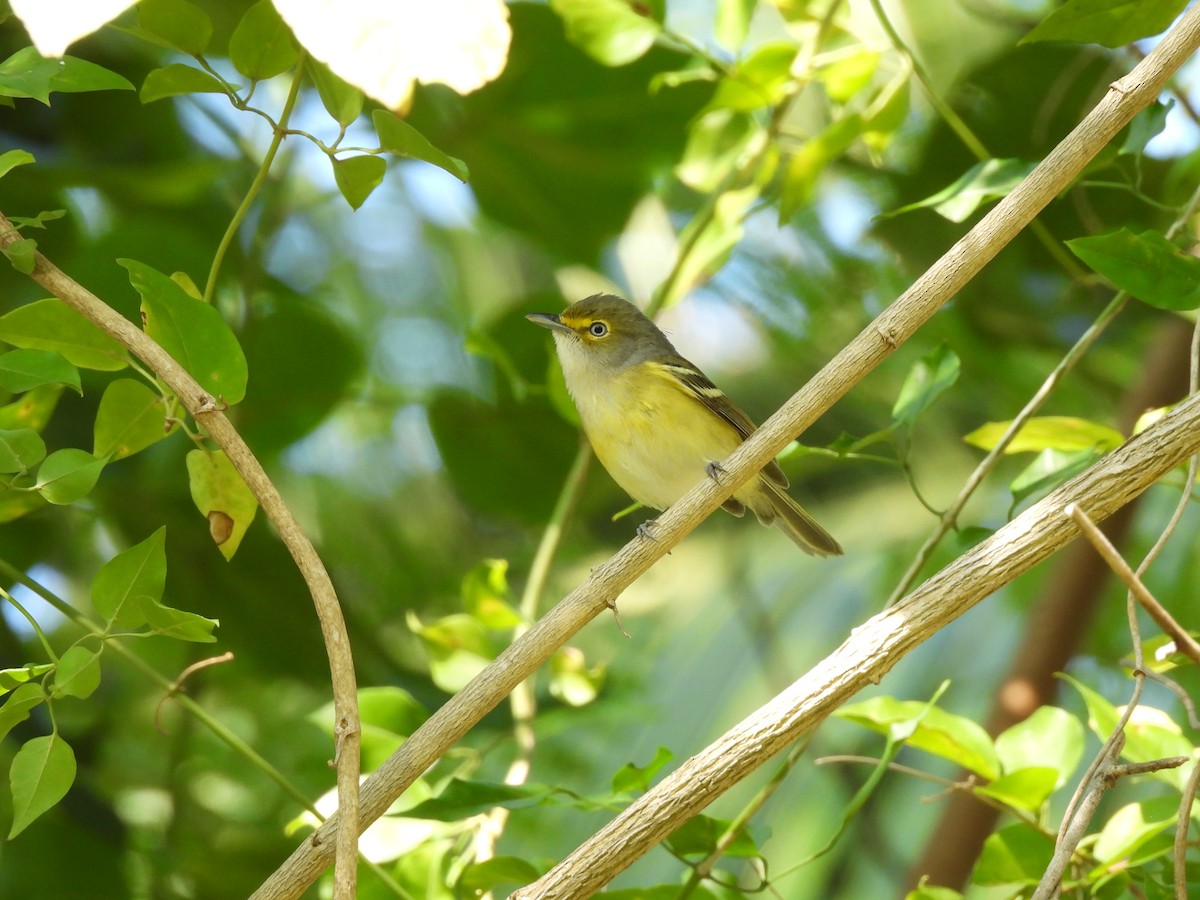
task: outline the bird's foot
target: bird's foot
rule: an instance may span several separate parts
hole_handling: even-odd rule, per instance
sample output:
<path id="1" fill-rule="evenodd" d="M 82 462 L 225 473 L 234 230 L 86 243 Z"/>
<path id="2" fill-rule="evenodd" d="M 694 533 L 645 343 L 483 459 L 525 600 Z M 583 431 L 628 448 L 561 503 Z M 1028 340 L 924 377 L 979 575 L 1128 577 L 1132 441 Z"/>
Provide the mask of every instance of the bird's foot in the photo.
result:
<path id="1" fill-rule="evenodd" d="M 705 467 L 705 472 L 712 480 L 719 484 L 721 483 L 721 476 L 726 474 L 726 470 L 722 467 L 720 463 L 716 461 L 710 461 Z"/>
<path id="2" fill-rule="evenodd" d="M 653 531 L 657 524 L 657 519 L 650 519 L 638 525 L 636 531 L 639 536 L 646 539 L 657 542 L 657 538 L 654 536 Z"/>

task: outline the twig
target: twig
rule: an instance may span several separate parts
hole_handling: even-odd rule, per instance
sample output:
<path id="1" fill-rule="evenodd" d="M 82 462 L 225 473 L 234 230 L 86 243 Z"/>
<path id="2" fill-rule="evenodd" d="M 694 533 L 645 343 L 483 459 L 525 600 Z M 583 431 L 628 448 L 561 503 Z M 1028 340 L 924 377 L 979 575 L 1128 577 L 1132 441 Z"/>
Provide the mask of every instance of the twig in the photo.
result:
<path id="1" fill-rule="evenodd" d="M 1085 512 L 1076 505 L 1071 505 L 1065 511 L 1079 526 L 1084 535 L 1164 633 L 1171 637 L 1179 651 L 1189 656 L 1195 663 L 1200 664 L 1200 645 L 1173 617 L 1156 599 Z"/>
<path id="2" fill-rule="evenodd" d="M 232 661 L 235 657 L 232 652 L 228 651 L 218 656 L 207 658 L 196 662 L 186 667 L 177 678 L 172 681 L 157 704 L 155 712 L 155 728 L 161 735 L 165 735 L 160 723 L 162 709 L 166 703 L 180 693 L 187 678 L 199 670 Z"/>
<path id="3" fill-rule="evenodd" d="M 1178 815 L 1173 854 L 1174 866 L 1174 885 L 1176 900 L 1188 900 L 1186 860 L 1186 854 L 1188 847 L 1188 834 L 1193 803 L 1200 785 L 1200 762 L 1193 763 L 1193 769 L 1182 793 Z"/>
<path id="4" fill-rule="evenodd" d="M 339 820 L 349 823 L 337 837 L 336 896 L 352 898 L 357 859 L 358 811 L 358 780 L 360 768 L 360 729 L 356 682 L 350 645 L 337 596 L 323 563 L 279 492 L 259 462 L 211 395 L 150 337 L 39 253 L 35 253 L 32 279 L 128 348 L 165 382 L 233 464 L 276 529 L 309 587 L 320 622 L 330 665 L 335 709 L 335 749 L 339 802 Z M 0 212 L 0 248 L 20 239 L 9 220 Z M 327 842 L 333 835 L 328 832 L 321 836 Z"/>

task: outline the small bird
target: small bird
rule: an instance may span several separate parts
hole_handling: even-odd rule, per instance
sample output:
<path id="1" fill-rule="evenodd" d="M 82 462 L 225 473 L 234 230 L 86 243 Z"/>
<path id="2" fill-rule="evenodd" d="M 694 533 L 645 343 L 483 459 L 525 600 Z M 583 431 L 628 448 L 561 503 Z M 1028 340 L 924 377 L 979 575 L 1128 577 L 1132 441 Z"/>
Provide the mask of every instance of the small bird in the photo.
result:
<path id="1" fill-rule="evenodd" d="M 527 319 L 552 331 L 565 381 L 595 454 L 616 482 L 638 502 L 660 511 L 669 507 L 705 476 L 720 480 L 720 462 L 756 430 L 755 423 L 695 366 L 679 355 L 664 333 L 632 303 L 612 295 L 598 294 L 577 302 L 560 314 L 540 313 L 527 315 Z M 762 524 L 777 526 L 805 552 L 821 557 L 843 554 L 839 544 L 785 492 L 789 482 L 777 462 L 773 461 L 722 504 L 724 509 L 740 518 L 748 507 Z"/>

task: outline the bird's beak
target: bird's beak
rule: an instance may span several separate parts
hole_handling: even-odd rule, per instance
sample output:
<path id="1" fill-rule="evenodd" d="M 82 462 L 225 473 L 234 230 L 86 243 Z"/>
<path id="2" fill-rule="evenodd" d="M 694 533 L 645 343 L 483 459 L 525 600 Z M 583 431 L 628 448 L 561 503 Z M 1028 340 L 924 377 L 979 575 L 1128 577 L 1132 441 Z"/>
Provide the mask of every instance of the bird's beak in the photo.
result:
<path id="1" fill-rule="evenodd" d="M 529 321 L 546 328 L 571 334 L 575 334 L 573 330 L 562 322 L 559 314 L 539 313 L 535 313 L 525 316 Z"/>

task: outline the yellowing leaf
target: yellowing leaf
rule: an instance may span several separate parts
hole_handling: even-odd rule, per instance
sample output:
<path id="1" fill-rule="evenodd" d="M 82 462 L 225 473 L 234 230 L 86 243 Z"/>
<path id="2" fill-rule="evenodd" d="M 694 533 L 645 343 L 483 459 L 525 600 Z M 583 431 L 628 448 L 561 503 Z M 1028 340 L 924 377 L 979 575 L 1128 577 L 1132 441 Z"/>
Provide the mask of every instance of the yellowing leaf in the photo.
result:
<path id="1" fill-rule="evenodd" d="M 1114 449 L 1124 442 L 1124 435 L 1110 426 L 1076 417 L 1048 416 L 1031 418 L 1020 430 L 1005 450 L 1006 454 L 1040 451 L 1050 449 L 1063 451 L 1096 450 L 1106 451 Z M 1012 423 L 1006 422 L 987 423 L 964 437 L 965 442 L 985 450 L 991 450 Z"/>
<path id="2" fill-rule="evenodd" d="M 222 451 L 210 452 L 197 449 L 189 452 L 186 459 L 192 498 L 198 509 L 209 521 L 211 535 L 225 559 L 231 559 L 253 520 L 257 510 L 257 500 Z"/>

